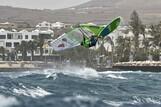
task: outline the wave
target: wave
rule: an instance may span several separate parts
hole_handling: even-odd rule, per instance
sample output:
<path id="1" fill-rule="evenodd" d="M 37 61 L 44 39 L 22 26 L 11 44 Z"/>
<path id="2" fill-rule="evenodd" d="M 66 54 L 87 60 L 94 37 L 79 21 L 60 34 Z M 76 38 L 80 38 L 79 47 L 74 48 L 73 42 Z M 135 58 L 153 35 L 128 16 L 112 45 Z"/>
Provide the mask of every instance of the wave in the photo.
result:
<path id="1" fill-rule="evenodd" d="M 63 101 L 69 103 L 74 104 L 79 107 L 91 107 L 92 105 L 92 107 L 100 100 L 98 98 L 91 96 L 77 95 L 76 96 L 66 97 L 63 99 Z"/>
<path id="2" fill-rule="evenodd" d="M 110 101 L 103 100 L 104 103 L 111 106 L 115 107 L 119 107 L 123 105 L 123 102 Z"/>
<path id="3" fill-rule="evenodd" d="M 1 95 L 0 96 L 0 107 L 8 107 L 15 106 L 19 105 L 19 104 L 18 100 L 14 97 L 8 97 Z"/>
<path id="4" fill-rule="evenodd" d="M 70 76 L 82 78 L 87 79 L 99 78 L 100 76 L 98 72 L 94 69 L 85 67 L 73 66 L 66 66 L 61 69 L 47 70 L 45 70 L 45 71 L 47 75 L 46 74 L 46 78 L 53 77 L 55 80 L 57 78 L 57 74 L 59 73 Z"/>
<path id="5" fill-rule="evenodd" d="M 103 100 L 104 103 L 114 107 L 121 107 L 127 105 L 141 105 L 148 104 L 157 105 L 161 105 L 161 99 L 159 98 L 154 98 L 148 97 L 142 98 L 134 96 L 133 99 L 134 100 L 128 101 L 109 101 Z"/>
<path id="6" fill-rule="evenodd" d="M 134 96 L 133 98 L 135 103 L 141 104 L 145 103 L 152 104 L 157 104 L 161 105 L 161 99 L 160 98 L 152 97 L 143 97 L 145 98 Z"/>
<path id="7" fill-rule="evenodd" d="M 105 72 L 99 72 L 99 75 L 103 76 L 101 77 L 106 77 L 114 79 L 121 79 L 125 80 L 129 78 L 122 76 L 122 74 L 127 73 L 131 73 L 133 71 L 107 71 Z"/>
<path id="8" fill-rule="evenodd" d="M 36 70 L 34 71 L 29 71 L 15 72 L 0 72 L 1 76 L 4 77 L 8 77 L 14 79 L 21 77 L 22 77 L 26 76 L 31 75 L 35 72 L 38 72 Z"/>
<path id="9" fill-rule="evenodd" d="M 105 77 L 109 77 L 113 79 L 122 79 L 124 80 L 129 79 L 120 75 L 109 74 Z"/>
<path id="10" fill-rule="evenodd" d="M 27 87 L 22 84 L 21 83 L 22 88 L 17 89 L 15 88 L 13 89 L 13 93 L 17 94 L 18 95 L 22 95 L 34 98 L 44 97 L 45 96 L 53 94 L 49 92 L 48 92 L 43 89 L 39 87 L 35 87 L 37 88 L 33 87 L 27 88 Z"/>
<path id="11" fill-rule="evenodd" d="M 103 72 L 99 72 L 99 74 L 110 74 L 108 73 L 117 74 L 123 74 L 136 73 L 141 73 L 141 71 L 107 71 Z"/>
<path id="12" fill-rule="evenodd" d="M 0 86 L 0 89 L 6 90 L 7 88 L 4 86 Z"/>
<path id="13" fill-rule="evenodd" d="M 45 78 L 51 78 L 52 76 L 53 80 L 55 80 L 59 77 L 58 76 L 57 74 L 61 74 L 71 76 L 77 77 L 85 79 L 96 79 L 100 78 L 107 77 L 115 79 L 128 79 L 128 78 L 121 75 L 122 74 L 145 74 L 152 75 L 154 74 L 155 76 L 155 73 L 144 72 L 140 71 L 112 71 L 98 72 L 94 69 L 82 66 L 73 66 L 75 65 L 71 66 L 71 65 L 69 66 L 63 66 L 62 68 L 56 69 L 52 69 L 38 70 L 32 71 L 16 72 L 0 72 L 1 76 L 12 78 L 16 78 L 23 77 L 35 74 L 45 75 Z"/>

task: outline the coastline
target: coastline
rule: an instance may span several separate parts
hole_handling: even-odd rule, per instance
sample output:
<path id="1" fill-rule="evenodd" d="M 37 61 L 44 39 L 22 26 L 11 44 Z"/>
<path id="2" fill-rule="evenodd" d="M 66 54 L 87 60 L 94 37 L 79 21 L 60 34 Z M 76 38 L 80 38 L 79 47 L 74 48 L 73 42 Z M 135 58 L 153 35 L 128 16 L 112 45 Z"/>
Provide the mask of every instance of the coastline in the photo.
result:
<path id="1" fill-rule="evenodd" d="M 47 63 L 39 61 L 0 61 L 0 72 L 10 72 L 15 71 L 13 72 L 26 71 L 41 70 L 47 68 L 54 68 L 54 64 L 52 63 Z"/>
<path id="2" fill-rule="evenodd" d="M 128 70 L 137 71 L 152 72 L 161 72 L 161 61 L 136 61 L 132 62 L 123 62 L 115 63 L 113 66 L 114 69 L 118 69 L 127 71 Z"/>
<path id="3" fill-rule="evenodd" d="M 0 72 L 14 72 L 29 71 L 38 70 L 49 69 L 47 68 L 51 69 L 58 68 L 56 69 L 60 69 L 64 66 L 62 64 L 58 64 L 53 62 L 48 62 L 48 63 L 40 61 L 0 61 Z M 118 72 L 123 70 L 126 71 L 135 71 L 152 72 L 161 72 L 161 61 L 137 61 L 133 62 L 124 62 L 114 63 L 112 67 L 107 67 L 103 68 L 99 67 L 97 68 L 93 68 L 95 69 L 99 72 L 108 71 L 118 71 Z"/>

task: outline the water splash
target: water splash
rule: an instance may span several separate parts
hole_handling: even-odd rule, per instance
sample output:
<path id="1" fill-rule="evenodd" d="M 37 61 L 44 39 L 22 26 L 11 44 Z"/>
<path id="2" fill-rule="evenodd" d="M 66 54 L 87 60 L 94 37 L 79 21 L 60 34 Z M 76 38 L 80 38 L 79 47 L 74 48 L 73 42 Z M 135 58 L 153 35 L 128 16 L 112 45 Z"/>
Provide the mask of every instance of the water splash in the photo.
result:
<path id="1" fill-rule="evenodd" d="M 37 88 L 33 87 L 27 88 L 27 87 L 22 84 L 21 83 L 22 88 L 17 88 L 19 89 L 14 88 L 13 91 L 13 93 L 16 93 L 18 95 L 22 95 L 34 98 L 44 97 L 45 96 L 53 94 L 49 92 L 48 92 L 43 89 L 39 87 L 35 87 Z"/>
<path id="2" fill-rule="evenodd" d="M 15 97 L 8 97 L 1 95 L 0 96 L 0 107 L 8 107 L 15 106 L 19 105 L 19 103 Z"/>
<path id="3" fill-rule="evenodd" d="M 56 78 L 58 73 L 63 73 L 61 74 L 72 76 L 86 79 L 99 78 L 100 75 L 98 73 L 95 69 L 83 67 L 75 66 L 66 66 L 61 69 L 57 69 L 51 70 L 52 69 L 48 70 L 45 70 L 46 75 L 47 74 L 46 78 L 52 77 Z"/>

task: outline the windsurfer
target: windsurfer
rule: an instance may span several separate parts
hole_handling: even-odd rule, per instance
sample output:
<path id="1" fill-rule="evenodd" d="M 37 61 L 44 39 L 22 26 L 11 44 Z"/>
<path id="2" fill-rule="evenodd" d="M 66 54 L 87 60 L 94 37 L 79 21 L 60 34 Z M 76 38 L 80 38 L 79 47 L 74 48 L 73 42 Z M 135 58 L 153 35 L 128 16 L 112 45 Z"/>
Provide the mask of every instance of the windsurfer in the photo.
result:
<path id="1" fill-rule="evenodd" d="M 93 34 L 90 38 L 84 37 L 83 42 L 82 40 L 81 45 L 87 48 L 95 46 L 97 42 L 98 38 L 94 35 Z"/>

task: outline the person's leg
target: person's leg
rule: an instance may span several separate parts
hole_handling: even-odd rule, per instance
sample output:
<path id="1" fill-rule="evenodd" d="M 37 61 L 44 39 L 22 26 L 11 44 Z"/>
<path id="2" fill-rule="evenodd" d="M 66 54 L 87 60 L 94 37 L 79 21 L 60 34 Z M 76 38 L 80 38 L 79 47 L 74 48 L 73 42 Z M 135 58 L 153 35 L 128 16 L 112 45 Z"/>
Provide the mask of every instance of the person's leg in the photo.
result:
<path id="1" fill-rule="evenodd" d="M 94 37 L 91 41 L 91 46 L 95 46 L 97 42 L 97 39 L 95 38 Z"/>

